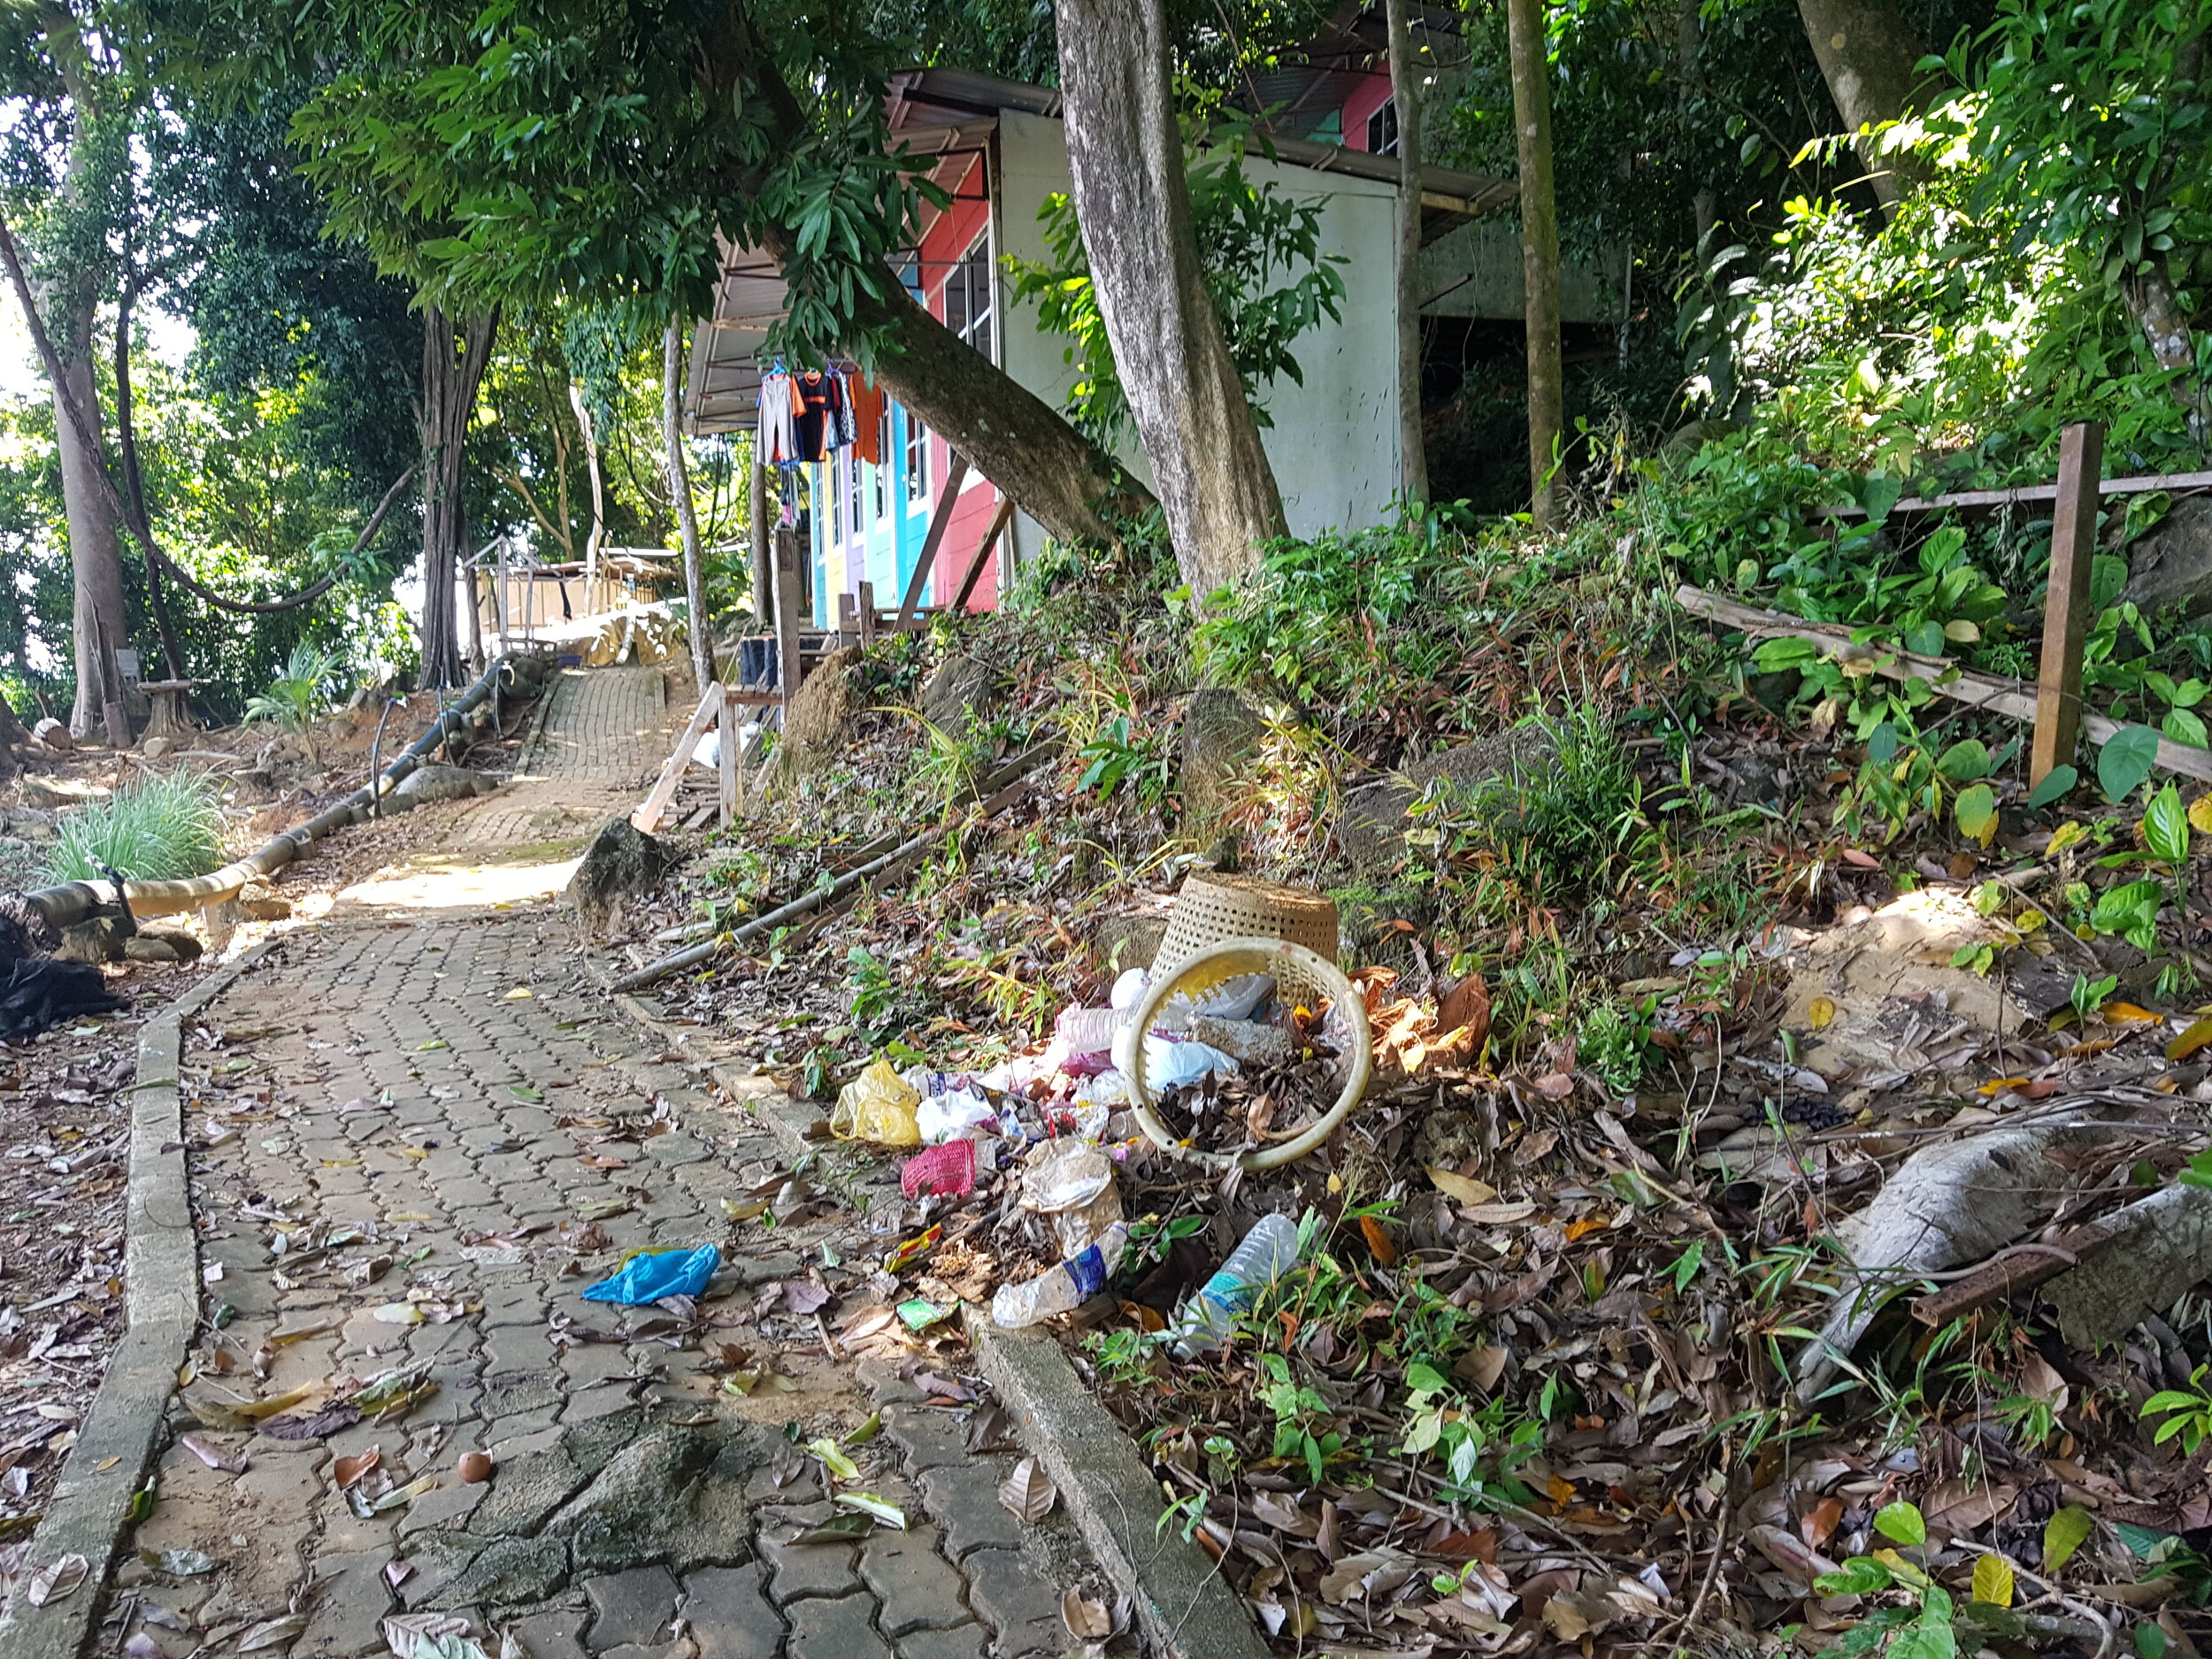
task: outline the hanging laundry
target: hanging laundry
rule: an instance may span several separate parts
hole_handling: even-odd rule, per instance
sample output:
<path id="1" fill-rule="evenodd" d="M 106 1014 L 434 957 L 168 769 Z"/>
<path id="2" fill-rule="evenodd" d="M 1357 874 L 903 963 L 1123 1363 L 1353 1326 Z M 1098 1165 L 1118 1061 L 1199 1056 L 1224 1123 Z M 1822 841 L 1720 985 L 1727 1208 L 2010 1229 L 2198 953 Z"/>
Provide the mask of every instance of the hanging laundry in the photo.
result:
<path id="1" fill-rule="evenodd" d="M 856 458 L 875 465 L 882 465 L 883 419 L 887 402 L 882 391 L 856 374 L 849 384 L 855 435 L 852 442 Z"/>
<path id="2" fill-rule="evenodd" d="M 763 375 L 759 395 L 759 423 L 757 454 L 762 465 L 794 467 L 802 458 L 797 422 L 801 403 L 793 377 L 780 368 Z"/>
<path id="3" fill-rule="evenodd" d="M 853 403 L 850 377 L 843 368 L 833 365 L 830 372 L 833 386 L 833 402 L 837 430 L 833 442 L 840 448 L 851 448 L 856 441 L 856 419 Z"/>

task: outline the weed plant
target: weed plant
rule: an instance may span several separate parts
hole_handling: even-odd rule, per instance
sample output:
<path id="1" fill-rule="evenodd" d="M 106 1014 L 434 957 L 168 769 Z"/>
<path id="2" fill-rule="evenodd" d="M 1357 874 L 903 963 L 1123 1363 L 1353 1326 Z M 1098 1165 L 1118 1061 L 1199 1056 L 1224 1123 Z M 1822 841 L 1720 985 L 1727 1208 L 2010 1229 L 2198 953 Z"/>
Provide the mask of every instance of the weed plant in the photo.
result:
<path id="1" fill-rule="evenodd" d="M 222 864 L 223 817 L 215 788 L 204 779 L 180 769 L 165 774 L 152 774 L 117 790 L 111 797 L 65 815 L 58 822 L 57 841 L 45 873 L 54 882 L 101 879 L 104 864 L 138 880 L 173 879 L 208 873 Z"/>

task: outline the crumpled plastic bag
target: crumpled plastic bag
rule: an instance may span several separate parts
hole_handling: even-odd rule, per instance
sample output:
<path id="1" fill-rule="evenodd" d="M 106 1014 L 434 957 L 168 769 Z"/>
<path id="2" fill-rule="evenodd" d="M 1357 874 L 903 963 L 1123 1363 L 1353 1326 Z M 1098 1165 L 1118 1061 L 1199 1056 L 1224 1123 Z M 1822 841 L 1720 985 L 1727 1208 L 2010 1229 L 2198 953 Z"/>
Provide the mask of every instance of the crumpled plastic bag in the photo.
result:
<path id="1" fill-rule="evenodd" d="M 586 1288 L 580 1293 L 585 1300 L 646 1306 L 672 1295 L 699 1296 L 722 1263 L 718 1247 L 710 1244 L 687 1250 L 680 1248 L 645 1252 L 632 1257 L 613 1275 Z"/>
<path id="2" fill-rule="evenodd" d="M 998 1110 L 976 1092 L 960 1088 L 921 1101 L 915 1117 L 920 1140 L 933 1146 L 958 1138 L 967 1138 L 972 1130 L 997 1125 Z"/>
<path id="3" fill-rule="evenodd" d="M 832 1133 L 841 1139 L 865 1141 L 887 1147 L 910 1147 L 920 1143 L 922 1137 L 916 1114 L 922 1097 L 898 1073 L 887 1059 L 879 1057 L 841 1090 L 829 1122 Z"/>

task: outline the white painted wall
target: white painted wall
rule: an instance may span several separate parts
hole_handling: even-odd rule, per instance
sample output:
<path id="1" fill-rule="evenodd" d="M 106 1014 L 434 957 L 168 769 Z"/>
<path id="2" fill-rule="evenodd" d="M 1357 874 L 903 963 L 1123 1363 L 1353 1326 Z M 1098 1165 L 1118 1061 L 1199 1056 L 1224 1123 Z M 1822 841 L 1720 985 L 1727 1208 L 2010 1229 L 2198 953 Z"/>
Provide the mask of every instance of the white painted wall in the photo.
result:
<path id="1" fill-rule="evenodd" d="M 1398 429 L 1394 278 L 1394 191 L 1383 182 L 1307 170 L 1253 157 L 1248 173 L 1299 198 L 1323 198 L 1322 249 L 1348 259 L 1338 270 L 1347 287 L 1340 322 L 1325 322 L 1302 336 L 1293 349 L 1305 379 L 1302 386 L 1283 378 L 1262 396 L 1274 425 L 1261 434 L 1294 534 L 1310 537 L 1332 527 L 1358 528 L 1382 520 L 1398 485 Z M 1034 261 L 1046 257 L 1037 214 L 1048 195 L 1072 190 L 1061 122 L 1009 110 L 1000 115 L 997 235 L 1000 254 Z M 1008 373 L 1057 409 L 1074 380 L 1064 337 L 1041 330 L 1034 306 L 1012 307 L 1002 269 L 999 314 L 1006 319 L 1001 360 Z M 1017 541 L 1025 558 L 1042 542 L 1039 527 L 1022 515 Z M 1133 444 L 1124 463 L 1149 483 L 1151 472 Z"/>

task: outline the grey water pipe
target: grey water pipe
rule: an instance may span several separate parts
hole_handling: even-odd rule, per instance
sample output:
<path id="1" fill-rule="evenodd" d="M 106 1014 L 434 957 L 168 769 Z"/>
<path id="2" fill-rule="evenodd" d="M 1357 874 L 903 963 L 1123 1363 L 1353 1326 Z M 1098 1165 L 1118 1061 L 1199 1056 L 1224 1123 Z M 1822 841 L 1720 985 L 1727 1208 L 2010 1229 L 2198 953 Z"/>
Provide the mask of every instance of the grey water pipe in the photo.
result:
<path id="1" fill-rule="evenodd" d="M 467 712 L 488 697 L 509 668 L 540 679 L 549 659 L 541 653 L 504 653 L 378 778 L 301 824 L 278 834 L 247 856 L 210 874 L 181 879 L 127 882 L 124 889 L 134 915 L 175 914 L 232 900 L 248 881 L 270 876 L 295 860 L 303 849 L 342 826 L 367 821 L 383 796 L 421 765 L 442 739 L 449 742 Z M 25 897 L 57 928 L 71 926 L 103 911 L 111 901 L 90 882 L 74 881 L 31 892 Z"/>

